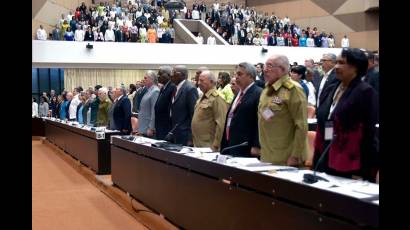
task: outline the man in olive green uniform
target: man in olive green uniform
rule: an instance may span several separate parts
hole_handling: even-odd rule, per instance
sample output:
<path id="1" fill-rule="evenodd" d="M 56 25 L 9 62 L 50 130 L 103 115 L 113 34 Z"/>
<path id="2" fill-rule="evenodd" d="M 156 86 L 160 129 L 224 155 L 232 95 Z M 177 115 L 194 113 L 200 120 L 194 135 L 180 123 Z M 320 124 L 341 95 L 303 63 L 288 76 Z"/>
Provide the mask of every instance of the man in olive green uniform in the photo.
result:
<path id="1" fill-rule="evenodd" d="M 307 120 L 307 100 L 302 87 L 296 82 L 291 79 L 288 74 L 289 68 L 289 62 L 287 57 L 283 55 L 272 55 L 266 62 L 264 69 L 264 74 L 266 85 L 261 95 L 258 108 L 258 115 L 259 137 L 261 148 L 261 160 L 267 162 L 280 165 L 299 166 L 305 161 L 307 154 L 307 133 L 308 129 Z"/>
<path id="2" fill-rule="evenodd" d="M 225 123 L 225 118 L 227 111 L 227 105 L 224 100 L 218 92 L 216 88 L 216 84 L 217 80 L 213 73 L 205 69 L 199 76 L 199 87 L 203 93 L 202 97 L 198 99 L 196 103 L 191 125 L 192 131 L 193 143 L 195 147 L 210 147 L 214 151 L 218 151 L 220 146 Z"/>
<path id="3" fill-rule="evenodd" d="M 99 126 L 107 126 L 109 118 L 108 117 L 108 112 L 110 108 L 112 103 L 110 99 L 108 97 L 108 89 L 104 87 L 103 87 L 99 89 L 98 94 L 99 100 L 100 100 L 98 108 L 97 116 L 97 120 L 96 125 Z"/>

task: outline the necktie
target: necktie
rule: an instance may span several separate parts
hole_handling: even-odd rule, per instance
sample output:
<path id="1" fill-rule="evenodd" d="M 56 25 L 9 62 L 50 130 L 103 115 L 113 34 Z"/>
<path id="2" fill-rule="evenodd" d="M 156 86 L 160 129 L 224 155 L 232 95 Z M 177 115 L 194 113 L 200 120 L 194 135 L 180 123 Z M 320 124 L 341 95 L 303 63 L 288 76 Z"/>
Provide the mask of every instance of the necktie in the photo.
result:
<path id="1" fill-rule="evenodd" d="M 236 104 L 232 105 L 232 107 L 228 115 L 228 120 L 226 128 L 226 140 L 229 141 L 230 135 L 230 124 L 233 117 L 233 115 L 237 107 L 241 102 L 241 100 L 244 94 L 242 91 L 239 96 Z"/>

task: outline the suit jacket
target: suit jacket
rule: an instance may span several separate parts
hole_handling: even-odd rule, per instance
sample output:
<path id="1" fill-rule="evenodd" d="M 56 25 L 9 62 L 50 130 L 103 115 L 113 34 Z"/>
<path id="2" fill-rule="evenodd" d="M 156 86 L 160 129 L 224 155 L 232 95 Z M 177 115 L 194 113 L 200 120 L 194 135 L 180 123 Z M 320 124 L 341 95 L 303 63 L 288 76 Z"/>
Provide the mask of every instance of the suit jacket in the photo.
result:
<path id="1" fill-rule="evenodd" d="M 159 90 L 158 86 L 154 85 L 149 88 L 141 99 L 140 107 L 138 117 L 138 131 L 141 133 L 146 134 L 148 128 L 153 129 L 155 129 L 155 104 L 159 94 Z"/>
<path id="2" fill-rule="evenodd" d="M 365 82 L 366 82 L 372 86 L 376 91 L 378 94 L 379 92 L 379 71 L 374 67 L 372 67 L 372 68 L 368 70 L 367 75 L 365 77 Z"/>
<path id="3" fill-rule="evenodd" d="M 319 89 L 316 94 L 317 94 L 316 97 L 317 99 L 319 96 L 319 103 L 323 102 L 322 101 L 322 98 L 324 94 L 325 91 L 329 90 L 330 86 L 336 85 L 340 83 L 340 79 L 339 81 L 336 77 L 336 73 L 334 68 L 330 73 L 326 80 L 325 84 L 324 85 L 320 97 L 318 94 Z"/>
<path id="4" fill-rule="evenodd" d="M 333 122 L 334 138 L 333 142 L 323 160 L 318 166 L 317 170 L 340 176 L 344 176 L 350 174 L 362 176 L 365 179 L 374 181 L 375 171 L 379 166 L 379 159 L 378 142 L 375 125 L 379 121 L 378 112 L 378 98 L 374 89 L 366 83 L 361 81 L 360 77 L 357 77 L 350 82 L 348 87 L 341 97 L 330 118 Z M 329 110 L 333 101 L 333 97 L 339 84 L 330 85 L 328 90 L 323 93 L 323 100 L 317 111 L 317 131 L 313 161 L 314 165 L 318 164 L 318 160 L 329 142 L 324 140 L 325 122 L 328 120 Z"/>
<path id="5" fill-rule="evenodd" d="M 142 98 L 146 92 L 147 91 L 146 87 L 142 87 L 138 89 L 137 90 L 135 94 L 133 102 L 133 106 L 132 111 L 135 112 L 139 112 L 140 106 L 140 105 Z"/>
<path id="6" fill-rule="evenodd" d="M 132 130 L 131 123 L 131 103 L 127 96 L 125 95 L 121 97 L 121 99 L 113 104 L 114 108 L 113 109 L 113 117 L 114 123 L 116 128 L 121 131 L 122 134 L 126 134 L 126 135 L 130 134 Z"/>
<path id="7" fill-rule="evenodd" d="M 174 143 L 179 144 L 187 145 L 187 141 L 192 141 L 191 123 L 194 111 L 195 104 L 198 98 L 198 92 L 196 88 L 192 84 L 189 80 L 185 80 L 175 97 L 175 101 L 171 104 L 171 114 L 172 112 L 171 120 L 171 127 L 173 128 L 177 126 L 173 132 L 174 136 Z"/>
<path id="8" fill-rule="evenodd" d="M 262 89 L 255 84 L 248 89 L 241 99 L 241 103 L 237 105 L 233 116 L 231 121 L 230 128 L 230 137 L 229 142 L 226 138 L 226 130 L 227 122 L 225 122 L 224 131 L 221 143 L 221 152 L 224 148 L 242 143 L 248 141 L 249 145 L 247 146 L 234 149 L 226 151 L 224 154 L 226 154 L 243 157 L 251 157 L 250 153 L 251 147 L 260 147 L 259 141 L 258 130 L 258 108 L 259 100 Z M 234 98 L 232 103 L 228 110 L 226 121 L 230 112 L 232 108 L 232 105 L 236 98 L 239 94 Z"/>
<path id="9" fill-rule="evenodd" d="M 323 77 L 320 72 L 316 69 L 314 69 L 313 72 L 313 76 L 312 83 L 315 89 L 315 96 L 317 100 L 317 95 L 319 90 L 320 84 L 321 81 Z"/>
<path id="10" fill-rule="evenodd" d="M 171 121 L 170 112 L 172 100 L 172 94 L 175 89 L 176 91 L 176 87 L 175 84 L 170 81 L 160 90 L 160 92 L 158 98 L 155 104 L 155 123 L 156 139 L 158 139 L 163 140 L 168 133 L 171 129 Z"/>
<path id="11" fill-rule="evenodd" d="M 264 74 L 262 71 L 259 77 L 260 78 L 259 80 L 255 80 L 255 84 L 263 89 L 265 85 Z"/>

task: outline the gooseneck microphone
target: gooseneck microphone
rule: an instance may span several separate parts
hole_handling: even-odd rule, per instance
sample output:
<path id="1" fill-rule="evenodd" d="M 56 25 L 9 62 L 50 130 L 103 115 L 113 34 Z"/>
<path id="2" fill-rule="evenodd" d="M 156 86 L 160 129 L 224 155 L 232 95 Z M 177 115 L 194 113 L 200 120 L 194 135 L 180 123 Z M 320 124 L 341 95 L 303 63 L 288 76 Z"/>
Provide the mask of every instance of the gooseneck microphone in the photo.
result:
<path id="1" fill-rule="evenodd" d="M 331 141 L 326 147 L 322 154 L 318 160 L 312 174 L 308 173 L 304 174 L 303 178 L 303 182 L 310 184 L 312 184 L 317 182 L 320 180 L 327 181 L 328 183 L 328 180 L 324 178 L 317 175 L 316 174 L 318 167 L 323 161 L 324 158 L 327 154 L 330 147 L 335 139 L 335 135 L 334 135 Z"/>
<path id="2" fill-rule="evenodd" d="M 173 133 L 179 124 L 177 123 L 168 133 L 165 137 L 164 140 L 169 142 L 173 142 L 174 137 Z"/>
<path id="3" fill-rule="evenodd" d="M 246 141 L 240 144 L 227 147 L 223 149 L 220 153 L 221 154 L 222 154 L 228 150 L 240 147 L 247 146 L 248 146 L 248 142 Z"/>

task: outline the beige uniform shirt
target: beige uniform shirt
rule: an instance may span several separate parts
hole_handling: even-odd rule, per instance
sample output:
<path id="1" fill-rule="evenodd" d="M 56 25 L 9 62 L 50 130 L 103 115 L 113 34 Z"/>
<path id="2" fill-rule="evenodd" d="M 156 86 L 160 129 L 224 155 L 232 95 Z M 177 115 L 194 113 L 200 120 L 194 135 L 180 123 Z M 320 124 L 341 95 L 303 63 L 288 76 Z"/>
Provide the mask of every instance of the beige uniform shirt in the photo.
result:
<path id="1" fill-rule="evenodd" d="M 307 133 L 308 129 L 307 118 L 307 99 L 302 87 L 294 81 L 286 74 L 270 86 L 266 86 L 264 90 L 262 91 L 258 108 L 258 115 L 259 137 L 261 148 L 261 161 L 270 162 L 274 164 L 287 165 L 287 159 L 291 156 L 298 157 L 301 164 L 307 158 Z M 264 118 L 263 113 L 270 114 L 267 109 L 271 110 L 273 117 L 267 120 Z M 268 91 L 273 92 L 272 96 L 268 96 Z"/>
<path id="2" fill-rule="evenodd" d="M 192 131 L 193 143 L 195 147 L 211 147 L 215 151 L 219 149 L 223 133 L 225 123 L 225 119 L 227 111 L 227 104 L 217 91 L 216 88 L 212 88 L 201 97 L 196 103 L 191 125 Z"/>

